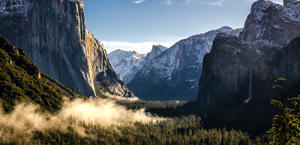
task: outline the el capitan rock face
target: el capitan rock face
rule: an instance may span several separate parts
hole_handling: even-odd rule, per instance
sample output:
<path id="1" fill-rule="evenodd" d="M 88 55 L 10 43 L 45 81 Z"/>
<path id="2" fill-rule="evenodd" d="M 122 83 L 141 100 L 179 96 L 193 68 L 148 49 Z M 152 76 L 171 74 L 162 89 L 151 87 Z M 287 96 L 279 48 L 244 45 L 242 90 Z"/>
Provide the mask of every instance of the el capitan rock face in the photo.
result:
<path id="1" fill-rule="evenodd" d="M 198 81 L 200 77 L 202 69 L 202 62 L 204 55 L 208 53 L 210 50 L 214 39 L 217 34 L 222 32 L 231 35 L 238 35 L 241 29 L 234 30 L 229 27 L 223 27 L 217 30 L 213 30 L 203 34 L 193 36 L 178 42 L 170 48 L 163 52 L 159 55 L 150 60 L 136 75 L 134 79 L 130 82 L 128 86 L 136 95 L 142 99 L 149 100 L 195 100 L 197 93 L 198 85 Z"/>
<path id="2" fill-rule="evenodd" d="M 83 8 L 83 4 L 81 0 L 49 0 L 45 1 L 37 0 L 6 0 L 0 2 L 0 32 L 18 47 L 23 48 L 25 52 L 37 65 L 45 73 L 56 79 L 65 85 L 79 93 L 86 96 L 94 96 L 96 91 L 103 90 L 103 87 L 95 84 L 99 84 L 98 80 L 112 80 L 105 88 L 107 92 L 101 92 L 130 97 L 133 95 L 116 76 L 110 64 L 105 50 L 102 44 L 96 40 L 92 34 L 86 29 L 84 13 Z"/>
<path id="3" fill-rule="evenodd" d="M 251 13 L 248 17 L 243 31 L 238 38 L 224 34 L 219 34 L 215 40 L 211 52 L 204 57 L 202 77 L 199 82 L 198 102 L 204 107 L 210 106 L 215 107 L 219 104 L 225 104 L 229 105 L 256 102 L 256 104 L 270 104 L 270 99 L 276 95 L 276 91 L 272 90 L 272 85 L 277 77 L 284 77 L 288 78 L 288 89 L 291 95 L 295 95 L 300 92 L 290 84 L 298 84 L 300 79 L 299 70 L 300 57 L 298 48 L 299 38 L 292 40 L 300 35 L 300 14 L 298 11 L 300 7 L 298 7 L 300 2 L 296 2 L 297 5 L 291 5 L 283 6 L 267 1 L 261 0 L 254 3 L 252 7 Z"/>

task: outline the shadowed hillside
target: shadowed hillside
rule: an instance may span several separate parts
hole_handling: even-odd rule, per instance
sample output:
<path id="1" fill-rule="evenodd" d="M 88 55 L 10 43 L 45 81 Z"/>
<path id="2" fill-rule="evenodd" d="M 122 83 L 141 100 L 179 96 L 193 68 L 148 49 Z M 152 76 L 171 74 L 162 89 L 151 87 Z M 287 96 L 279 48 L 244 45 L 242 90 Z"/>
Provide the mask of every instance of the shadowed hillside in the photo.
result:
<path id="1" fill-rule="evenodd" d="M 24 54 L 23 50 L 12 45 L 7 39 L 0 35 L 0 101 L 2 104 L 5 111 L 11 111 L 14 105 L 18 102 L 32 102 L 36 104 L 40 104 L 43 108 L 49 111 L 56 111 L 61 108 L 64 97 L 68 98 L 72 98 L 77 95 L 67 88 L 53 79 L 49 77 L 42 73 L 36 65 Z"/>

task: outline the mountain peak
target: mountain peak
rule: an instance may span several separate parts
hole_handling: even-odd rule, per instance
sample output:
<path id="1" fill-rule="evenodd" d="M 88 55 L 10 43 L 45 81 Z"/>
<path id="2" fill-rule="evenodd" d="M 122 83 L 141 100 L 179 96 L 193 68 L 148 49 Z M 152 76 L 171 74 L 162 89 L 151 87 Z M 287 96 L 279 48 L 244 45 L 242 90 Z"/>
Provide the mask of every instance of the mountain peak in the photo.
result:
<path id="1" fill-rule="evenodd" d="M 224 33 L 230 31 L 232 31 L 234 29 L 228 26 L 224 26 L 216 30 L 221 32 Z"/>
<path id="2" fill-rule="evenodd" d="M 295 37 L 299 36 L 300 32 L 299 24 L 300 22 L 300 1 L 296 0 L 291 1 L 287 0 L 284 3 L 285 6 L 278 4 L 272 2 L 267 0 L 259 0 L 252 5 L 251 12 L 247 18 L 245 24 L 244 29 L 241 35 L 242 39 L 250 44 L 256 48 L 261 48 L 265 46 L 282 47 L 289 43 Z"/>
<path id="3" fill-rule="evenodd" d="M 230 35 L 238 35 L 241 29 L 233 29 L 227 26 L 225 26 L 218 29 L 213 30 L 206 33 L 198 34 L 176 42 L 173 46 L 154 57 L 147 63 L 144 66 L 135 76 L 134 78 L 128 85 L 131 90 L 142 99 L 149 100 L 172 100 L 177 99 L 182 100 L 195 99 L 196 95 L 197 95 L 198 81 L 197 81 L 200 77 L 202 70 L 202 61 L 205 55 L 210 52 L 210 50 L 216 35 L 220 33 L 224 33 Z M 147 58 L 156 52 L 159 52 L 160 48 L 154 45 L 152 50 L 147 56 Z"/>
<path id="4" fill-rule="evenodd" d="M 151 53 L 150 51 L 147 55 L 147 58 L 151 59 L 154 58 L 159 55 L 163 52 L 168 49 L 168 48 L 161 45 L 153 45 L 152 48 Z"/>

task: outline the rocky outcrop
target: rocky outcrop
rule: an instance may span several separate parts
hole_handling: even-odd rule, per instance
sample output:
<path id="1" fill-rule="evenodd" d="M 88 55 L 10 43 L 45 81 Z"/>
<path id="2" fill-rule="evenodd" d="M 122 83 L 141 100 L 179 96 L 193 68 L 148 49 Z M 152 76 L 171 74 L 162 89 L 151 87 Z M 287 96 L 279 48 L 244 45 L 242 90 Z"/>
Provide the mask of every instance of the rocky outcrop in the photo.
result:
<path id="1" fill-rule="evenodd" d="M 131 90 L 138 96 L 142 99 L 149 100 L 172 100 L 176 99 L 181 100 L 193 100 L 197 97 L 198 80 L 200 77 L 202 69 L 202 62 L 204 55 L 209 52 L 213 41 L 215 37 L 218 33 L 226 33 L 230 35 L 235 35 L 241 33 L 241 29 L 234 30 L 229 27 L 222 27 L 222 28 L 208 32 L 204 34 L 196 35 L 180 41 L 153 59 L 142 68 L 140 72 L 138 72 L 133 80 L 128 85 Z"/>
<path id="2" fill-rule="evenodd" d="M 79 93 L 86 96 L 94 96 L 97 89 L 104 87 L 95 84 L 99 84 L 98 80 L 105 80 L 108 78 L 117 82 L 121 82 L 115 75 L 110 64 L 105 50 L 102 44 L 96 40 L 92 34 L 86 29 L 84 13 L 83 8 L 83 4 L 81 0 L 49 0 L 45 1 L 37 0 L 5 0 L 0 2 L 0 32 L 10 40 L 15 45 L 24 49 L 25 53 L 36 63 L 43 72 L 51 76 L 70 88 L 74 89 Z M 133 96 L 131 93 L 123 94 L 118 92 L 131 92 L 121 83 L 116 86 L 116 83 L 108 84 L 105 87 L 109 93 L 113 94 L 118 91 L 117 95 Z"/>
<path id="3" fill-rule="evenodd" d="M 244 31 L 241 35 L 241 39 L 252 45 L 257 48 L 270 47 L 282 47 L 286 45 L 294 38 L 298 36 L 300 31 L 299 27 L 300 19 L 300 6 L 299 1 L 292 5 L 290 1 L 286 6 L 279 5 L 267 0 L 259 0 L 252 5 L 251 12 L 248 17 L 245 23 Z"/>
<path id="4" fill-rule="evenodd" d="M 147 54 L 146 59 L 150 60 L 158 56 L 162 53 L 168 49 L 168 48 L 161 45 L 153 45 L 152 50 Z"/>
<path id="5" fill-rule="evenodd" d="M 247 103 L 256 102 L 257 106 L 260 104 L 268 105 L 270 102 L 270 98 L 275 96 L 276 92 L 272 89 L 272 85 L 275 79 L 279 77 L 285 77 L 289 79 L 288 81 L 291 86 L 289 88 L 293 88 L 291 84 L 297 84 L 300 79 L 298 67 L 300 60 L 295 57 L 299 56 L 298 48 L 299 38 L 291 42 L 295 37 L 300 36 L 300 13 L 297 12 L 300 8 L 296 6 L 300 3 L 298 2 L 293 6 L 288 4 L 284 6 L 273 3 L 269 1 L 261 0 L 254 3 L 252 7 L 251 13 L 248 17 L 243 31 L 238 38 L 224 34 L 219 34 L 214 41 L 213 47 L 211 52 L 205 56 L 203 64 L 203 72 L 199 84 L 198 102 L 204 107 L 212 106 L 216 107 L 220 104 L 234 105 Z M 300 92 L 294 89 L 291 89 L 289 92 L 294 95 Z"/>
<path id="6" fill-rule="evenodd" d="M 264 134 L 271 126 L 270 122 L 278 110 L 274 106 L 270 104 L 270 99 L 278 99 L 279 91 L 271 88 L 275 80 L 279 77 L 283 77 L 288 79 L 284 86 L 284 95 L 286 98 L 299 95 L 300 77 L 300 37 L 296 38 L 285 47 L 281 48 L 269 48 L 262 52 L 264 56 L 258 57 L 254 49 L 247 49 L 249 45 L 244 43 L 236 37 L 227 37 L 217 36 L 211 53 L 204 57 L 203 72 L 199 84 L 199 93 L 197 107 L 192 109 L 201 111 L 206 116 L 203 116 L 204 124 L 208 127 L 227 127 L 244 130 L 253 133 Z M 238 51 L 235 51 L 237 47 L 242 48 Z"/>

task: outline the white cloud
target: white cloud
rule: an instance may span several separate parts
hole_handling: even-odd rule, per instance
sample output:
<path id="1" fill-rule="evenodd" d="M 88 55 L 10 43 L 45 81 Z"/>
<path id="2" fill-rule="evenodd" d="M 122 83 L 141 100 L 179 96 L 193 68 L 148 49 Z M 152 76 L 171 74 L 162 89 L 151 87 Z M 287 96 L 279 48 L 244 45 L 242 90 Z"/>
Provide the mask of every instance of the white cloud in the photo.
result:
<path id="1" fill-rule="evenodd" d="M 230 3 L 235 3 L 237 2 L 241 4 L 250 4 L 258 0 L 162 0 L 160 1 L 164 1 L 165 4 L 170 5 L 174 4 L 174 2 L 179 3 L 187 5 L 197 4 L 208 5 L 220 7 L 226 6 L 224 5 Z M 144 2 L 147 0 L 134 0 L 132 1 L 136 4 L 139 4 Z M 283 2 L 282 0 L 270 0 L 273 2 L 280 4 L 284 3 Z"/>
<path id="2" fill-rule="evenodd" d="M 185 0 L 185 4 L 188 5 L 189 5 L 193 2 L 196 2 L 198 0 Z"/>
<path id="3" fill-rule="evenodd" d="M 145 54 L 151 51 L 153 45 L 162 45 L 166 47 L 169 47 L 175 43 L 171 42 L 137 42 L 119 41 L 104 41 L 106 40 L 100 42 L 104 43 L 103 44 L 108 53 L 109 53 L 115 50 L 119 49 L 129 51 L 133 51 L 133 50 L 139 53 Z"/>
<path id="4" fill-rule="evenodd" d="M 210 5 L 214 6 L 223 7 L 225 3 L 225 0 L 216 0 L 218 1 L 211 2 Z"/>
<path id="5" fill-rule="evenodd" d="M 136 4 L 139 4 L 145 2 L 147 0 L 134 0 L 135 5 Z"/>
<path id="6" fill-rule="evenodd" d="M 166 3 L 169 5 L 173 4 L 173 1 L 171 0 L 166 0 Z"/>
<path id="7" fill-rule="evenodd" d="M 243 0 L 241 1 L 245 4 L 251 4 L 255 2 L 256 1 L 258 0 Z M 283 0 L 269 0 L 271 1 L 278 4 L 283 4 Z M 236 0 L 231 0 L 234 1 L 238 1 Z"/>

